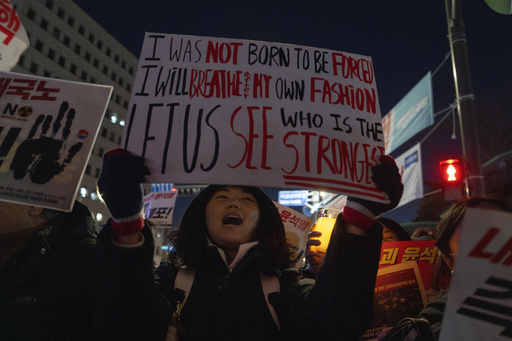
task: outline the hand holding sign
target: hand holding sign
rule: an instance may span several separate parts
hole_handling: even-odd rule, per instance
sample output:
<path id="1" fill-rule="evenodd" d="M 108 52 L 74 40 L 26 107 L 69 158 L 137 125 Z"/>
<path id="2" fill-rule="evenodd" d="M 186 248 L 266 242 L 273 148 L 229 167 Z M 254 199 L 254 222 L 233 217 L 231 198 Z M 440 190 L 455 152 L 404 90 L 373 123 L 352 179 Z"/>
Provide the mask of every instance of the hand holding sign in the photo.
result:
<path id="1" fill-rule="evenodd" d="M 76 143 L 70 147 L 66 159 L 59 163 L 61 155 L 65 146 L 75 114 L 75 110 L 69 107 L 68 102 L 64 101 L 60 107 L 58 115 L 53 124 L 51 137 L 45 136 L 50 127 L 53 116 L 40 115 L 36 120 L 26 140 L 21 143 L 17 150 L 10 167 L 16 180 L 22 180 L 28 172 L 32 183 L 40 184 L 44 184 L 63 171 L 66 165 L 70 163 L 75 155 L 79 152 L 82 147 L 82 142 Z M 62 140 L 54 138 L 61 127 L 61 121 L 67 111 L 66 123 L 62 131 Z M 42 122 L 42 129 L 39 139 L 33 139 L 33 138 Z"/>

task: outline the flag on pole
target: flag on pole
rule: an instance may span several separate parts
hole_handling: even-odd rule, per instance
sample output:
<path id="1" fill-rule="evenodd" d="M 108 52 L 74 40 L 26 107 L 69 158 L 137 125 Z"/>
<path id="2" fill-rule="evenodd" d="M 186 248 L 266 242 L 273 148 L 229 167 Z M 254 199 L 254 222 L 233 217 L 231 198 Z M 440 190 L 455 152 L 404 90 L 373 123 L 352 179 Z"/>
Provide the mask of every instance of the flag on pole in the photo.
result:
<path id="1" fill-rule="evenodd" d="M 12 5 L 11 5 L 10 0 L 0 0 L 0 71 L 10 71 L 17 63 L 21 55 L 29 45 L 28 35 Z"/>

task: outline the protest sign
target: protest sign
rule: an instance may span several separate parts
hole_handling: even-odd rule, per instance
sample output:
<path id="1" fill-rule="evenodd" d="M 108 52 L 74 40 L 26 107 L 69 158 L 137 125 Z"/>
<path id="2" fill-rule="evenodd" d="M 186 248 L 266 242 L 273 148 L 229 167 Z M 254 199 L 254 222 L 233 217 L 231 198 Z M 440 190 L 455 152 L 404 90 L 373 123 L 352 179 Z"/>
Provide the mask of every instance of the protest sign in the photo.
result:
<path id="1" fill-rule="evenodd" d="M 29 45 L 28 36 L 15 10 L 12 6 L 9 0 L 0 0 L 0 70 L 5 71 L 10 71 L 17 63 L 21 55 Z"/>
<path id="2" fill-rule="evenodd" d="M 374 201 L 382 201 L 384 197 L 371 181 L 370 168 L 384 151 L 380 109 L 373 66 L 370 57 L 311 47 L 254 41 L 153 33 L 146 33 L 132 94 L 122 146 L 132 152 L 145 157 L 152 171 L 147 180 L 154 182 L 197 183 L 203 184 L 225 183 L 228 176 L 231 184 L 295 188 L 315 188 L 344 193 Z"/>
<path id="3" fill-rule="evenodd" d="M 427 302 L 423 286 L 422 278 L 417 262 L 405 262 L 384 268 L 379 269 L 377 276 L 374 297 L 374 313 L 371 328 L 367 330 L 361 339 L 363 341 L 376 340 L 380 332 L 385 328 L 391 327 L 398 323 L 402 318 L 410 316 L 416 317 L 421 311 L 425 303 Z"/>
<path id="4" fill-rule="evenodd" d="M 305 251 L 305 245 L 307 240 L 307 236 L 314 222 L 312 219 L 288 207 L 275 202 L 274 202 L 279 212 L 285 228 L 286 237 L 289 242 L 293 244 L 296 249 L 294 256 L 295 265 L 294 266 L 298 271 L 302 266 L 302 261 Z"/>
<path id="5" fill-rule="evenodd" d="M 461 232 L 455 266 L 442 325 L 440 340 L 511 340 L 512 334 L 512 213 L 479 208 L 468 208 L 461 224 Z"/>
<path id="6" fill-rule="evenodd" d="M 148 195 L 144 196 L 144 217 L 148 220 L 152 227 L 159 228 L 172 228 L 172 219 L 176 200 L 178 195 L 178 189 L 174 189 L 172 190 L 167 190 L 155 192 L 150 192 Z"/>
<path id="7" fill-rule="evenodd" d="M 431 300 L 436 296 L 434 279 L 437 269 L 442 261 L 442 258 L 433 240 L 414 240 L 412 241 L 383 242 L 381 249 L 381 257 L 379 263 L 379 269 L 406 262 L 412 262 L 417 263 L 420 272 L 425 293 L 427 300 Z M 439 283 L 441 289 L 447 288 L 448 283 Z"/>
<path id="8" fill-rule="evenodd" d="M 66 211 L 70 211 L 93 146 L 112 91 L 112 86 L 93 85 L 5 72 L 0 72 L 0 200 L 32 205 Z"/>

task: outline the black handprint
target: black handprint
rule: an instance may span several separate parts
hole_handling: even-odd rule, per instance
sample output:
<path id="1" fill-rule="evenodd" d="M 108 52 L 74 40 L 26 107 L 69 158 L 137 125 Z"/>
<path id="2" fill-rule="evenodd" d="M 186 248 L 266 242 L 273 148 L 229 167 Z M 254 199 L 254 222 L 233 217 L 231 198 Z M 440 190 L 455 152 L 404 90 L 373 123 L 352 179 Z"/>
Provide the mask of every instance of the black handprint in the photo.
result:
<path id="1" fill-rule="evenodd" d="M 62 163 L 59 163 L 61 152 L 70 133 L 70 128 L 75 116 L 75 110 L 69 107 L 68 102 L 63 102 L 60 107 L 57 117 L 53 124 L 52 134 L 50 138 L 45 136 L 50 127 L 53 116 L 40 115 L 36 120 L 26 140 L 21 143 L 17 150 L 10 167 L 16 180 L 23 179 L 28 172 L 32 182 L 38 184 L 44 184 L 51 180 L 54 176 L 60 174 L 82 147 L 82 143 L 78 142 L 71 147 L 68 152 L 67 157 Z M 61 122 L 67 110 L 66 123 L 62 132 L 62 140 L 54 139 L 61 126 Z M 39 139 L 32 139 L 42 122 L 42 131 Z"/>

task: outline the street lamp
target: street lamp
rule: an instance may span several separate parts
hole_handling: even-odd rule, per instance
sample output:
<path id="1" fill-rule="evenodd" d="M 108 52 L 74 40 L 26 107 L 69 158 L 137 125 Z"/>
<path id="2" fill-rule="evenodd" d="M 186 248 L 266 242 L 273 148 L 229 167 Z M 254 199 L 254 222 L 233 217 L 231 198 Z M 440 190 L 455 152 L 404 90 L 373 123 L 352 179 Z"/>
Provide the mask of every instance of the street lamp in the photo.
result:
<path id="1" fill-rule="evenodd" d="M 472 89 L 464 24 L 462 19 L 461 0 L 445 0 L 446 11 L 453 70 L 455 85 L 458 114 L 461 130 L 462 149 L 467 171 L 466 178 L 466 192 L 471 196 L 479 196 L 484 194 L 484 188 L 477 128 L 476 117 L 474 107 L 474 97 Z"/>

